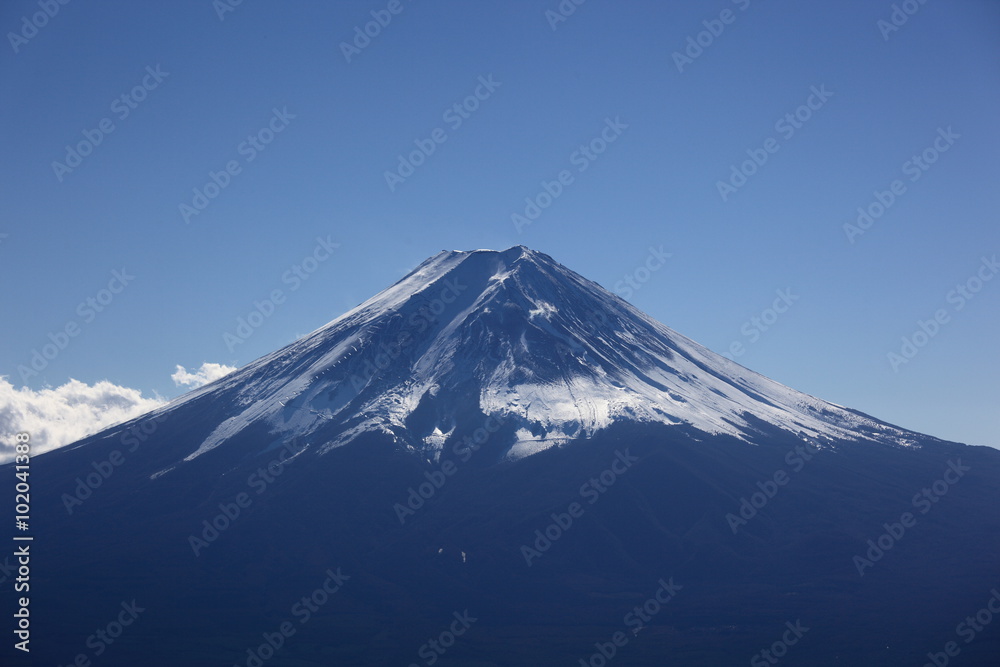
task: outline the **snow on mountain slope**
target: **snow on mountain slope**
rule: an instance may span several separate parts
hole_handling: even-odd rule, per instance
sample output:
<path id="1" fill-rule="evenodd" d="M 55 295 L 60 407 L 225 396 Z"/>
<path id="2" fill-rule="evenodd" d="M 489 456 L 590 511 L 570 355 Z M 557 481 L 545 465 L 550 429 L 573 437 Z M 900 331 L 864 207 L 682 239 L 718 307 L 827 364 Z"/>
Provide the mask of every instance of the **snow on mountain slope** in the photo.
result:
<path id="1" fill-rule="evenodd" d="M 784 386 L 712 352 L 659 323 L 605 289 L 558 264 L 547 255 L 519 246 L 503 251 L 445 251 L 425 261 L 400 281 L 304 338 L 162 408 L 165 412 L 196 399 L 231 403 L 234 414 L 217 426 L 185 460 L 191 460 L 211 450 L 253 423 L 285 436 L 308 436 L 321 428 L 339 434 L 319 444 L 319 453 L 348 442 L 364 431 L 376 430 L 391 434 L 406 446 L 434 454 L 468 414 L 489 414 L 515 426 L 517 437 L 509 444 L 508 457 L 519 458 L 594 432 L 620 420 L 686 425 L 710 434 L 727 434 L 753 442 L 758 419 L 804 438 L 819 440 L 867 439 L 903 445 L 912 443 L 916 435 Z"/>

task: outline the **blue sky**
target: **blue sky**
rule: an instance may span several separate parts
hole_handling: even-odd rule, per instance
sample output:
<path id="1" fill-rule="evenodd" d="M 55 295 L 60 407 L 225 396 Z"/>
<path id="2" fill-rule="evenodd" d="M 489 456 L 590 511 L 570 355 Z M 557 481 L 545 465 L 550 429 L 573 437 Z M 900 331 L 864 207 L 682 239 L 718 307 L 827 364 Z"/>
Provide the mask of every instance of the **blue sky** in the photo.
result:
<path id="1" fill-rule="evenodd" d="M 622 3 L 588 0 L 563 17 L 558 0 L 486 2 L 367 1 L 361 2 L 68 2 L 46 17 L 37 0 L 0 6 L 0 151 L 0 176 L 1 373 L 22 399 L 75 379 L 91 387 L 100 381 L 170 399 L 185 390 L 170 378 L 178 364 L 195 370 L 206 362 L 238 367 L 322 325 L 396 280 L 426 257 L 444 249 L 533 247 L 620 294 L 667 325 L 718 352 L 740 351 L 735 360 L 788 385 L 914 430 L 965 442 L 1000 446 L 997 332 L 1000 319 L 1000 285 L 992 259 L 1000 250 L 996 197 L 1000 60 L 1000 4 L 983 0 L 894 4 L 855 0 L 827 4 L 752 0 Z M 224 337 L 277 289 L 283 298 L 243 343 Z M 52 339 L 67 343 L 34 375 L 19 372 Z M 512 214 L 526 215 L 527 199 L 546 205 L 528 224 L 514 224 Z M 671 255 L 657 271 L 645 272 L 651 248 Z M 419 166 L 388 178 L 420 144 Z M 857 223 L 859 206 L 875 214 L 864 230 Z"/>

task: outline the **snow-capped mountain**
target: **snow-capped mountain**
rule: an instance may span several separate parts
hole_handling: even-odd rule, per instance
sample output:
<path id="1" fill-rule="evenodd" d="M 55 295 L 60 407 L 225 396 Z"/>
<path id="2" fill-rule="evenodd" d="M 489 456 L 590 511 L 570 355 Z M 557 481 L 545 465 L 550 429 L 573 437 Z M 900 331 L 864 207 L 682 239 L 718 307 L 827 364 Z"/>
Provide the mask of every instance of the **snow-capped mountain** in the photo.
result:
<path id="1" fill-rule="evenodd" d="M 820 666 L 922 664 L 928 651 L 939 651 L 959 620 L 980 608 L 996 584 L 1000 531 L 1000 453 L 909 432 L 782 386 L 692 342 L 542 254 L 517 246 L 504 251 L 441 252 L 386 290 L 304 338 L 136 420 L 39 456 L 31 462 L 31 628 L 40 634 L 30 656 L 0 654 L 2 665 L 82 664 L 91 657 L 115 665 L 430 665 L 434 654 L 420 652 L 463 612 L 480 620 L 443 656 L 441 665 L 597 665 L 614 648 L 620 666 L 744 664 L 799 620 L 811 630 L 794 646 L 796 663 Z M 986 632 L 962 649 L 963 665 L 995 665 L 1000 641 Z M 660 601 L 664 583 L 679 593 L 637 629 L 622 620 Z M 0 584 L 12 585 L 18 556 L 0 554 Z M 143 612 L 127 629 L 115 620 L 124 604 Z M 12 481 L 13 464 L 0 469 Z"/>
<path id="2" fill-rule="evenodd" d="M 752 442 L 762 421 L 806 439 L 831 441 L 864 437 L 890 443 L 912 444 L 913 434 L 789 388 L 726 359 L 657 322 L 617 296 L 536 251 L 518 245 L 506 250 L 445 251 L 428 259 L 400 281 L 306 337 L 164 408 L 166 412 L 188 401 L 224 401 L 239 408 L 213 430 L 185 458 L 189 461 L 215 448 L 250 425 L 265 425 L 272 434 L 309 436 L 320 430 L 330 438 L 317 446 L 320 453 L 346 443 L 365 431 L 384 431 L 408 446 L 434 455 L 465 415 L 483 413 L 514 427 L 505 456 L 514 460 L 595 432 L 617 421 L 651 422 L 691 427 L 707 434 L 727 434 Z"/>

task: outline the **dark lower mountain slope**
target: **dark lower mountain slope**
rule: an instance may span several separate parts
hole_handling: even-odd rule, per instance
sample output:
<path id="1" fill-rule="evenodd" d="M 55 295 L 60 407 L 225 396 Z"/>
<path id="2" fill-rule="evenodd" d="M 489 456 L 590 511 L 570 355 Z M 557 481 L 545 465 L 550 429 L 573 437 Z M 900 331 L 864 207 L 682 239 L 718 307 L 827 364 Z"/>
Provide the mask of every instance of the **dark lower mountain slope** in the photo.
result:
<path id="1" fill-rule="evenodd" d="M 187 665 L 248 664 L 246 651 L 287 620 L 297 629 L 267 665 L 360 665 L 427 664 L 419 648 L 448 628 L 452 613 L 468 610 L 478 620 L 439 660 L 442 665 L 579 664 L 620 630 L 630 639 L 614 659 L 622 665 L 740 665 L 781 638 L 786 620 L 810 628 L 788 654 L 787 664 L 920 665 L 921 656 L 955 640 L 955 625 L 987 604 L 991 589 L 1000 584 L 997 451 L 933 441 L 905 450 L 847 442 L 813 454 L 793 439 L 776 437 L 763 446 L 656 425 L 619 425 L 593 437 L 584 446 L 554 449 L 515 463 L 498 460 L 489 440 L 463 462 L 464 446 L 443 459 L 455 464 L 452 476 L 401 451 L 384 435 L 370 434 L 315 460 L 291 460 L 262 489 L 258 468 L 278 459 L 277 452 L 237 462 L 207 456 L 166 484 L 142 484 L 147 471 L 123 465 L 69 517 L 53 490 L 70 489 L 100 451 L 118 444 L 100 442 L 65 454 L 57 467 L 39 465 L 35 483 L 50 500 L 37 508 L 32 585 L 36 648 L 32 655 L 66 665 L 80 652 L 95 657 L 85 638 L 114 619 L 122 602 L 134 600 L 147 611 L 103 654 L 104 664 Z M 351 578 L 303 625 L 292 606 L 339 570 Z M 625 614 L 654 596 L 663 578 L 682 587 L 637 635 Z M 252 500 L 228 526 L 195 554 L 189 537 L 218 515 L 242 493 Z M 916 521 L 860 576 L 855 560 L 907 511 Z M 963 664 L 991 664 L 999 648 L 997 626 L 987 626 L 962 652 Z M 741 501 L 762 489 L 774 494 L 734 535 L 728 514 L 739 516 Z M 946 477 L 956 463 L 963 472 L 936 502 L 913 497 Z M 413 488 L 445 479 L 412 514 L 399 511 Z M 160 438 L 184 438 L 184 424 L 164 422 Z M 768 486 L 777 471 L 786 471 L 787 484 Z M 537 539 L 548 530 L 551 545 Z"/>

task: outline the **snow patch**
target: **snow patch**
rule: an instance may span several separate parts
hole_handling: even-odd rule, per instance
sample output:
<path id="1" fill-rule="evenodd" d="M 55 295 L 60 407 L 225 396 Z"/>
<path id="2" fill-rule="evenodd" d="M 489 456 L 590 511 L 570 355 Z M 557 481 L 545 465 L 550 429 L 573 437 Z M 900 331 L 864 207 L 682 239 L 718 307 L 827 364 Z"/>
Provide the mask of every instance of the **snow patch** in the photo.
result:
<path id="1" fill-rule="evenodd" d="M 537 308 L 529 310 L 529 319 L 532 320 L 538 317 L 548 320 L 559 311 L 554 306 L 546 302 L 537 302 L 536 304 Z"/>

